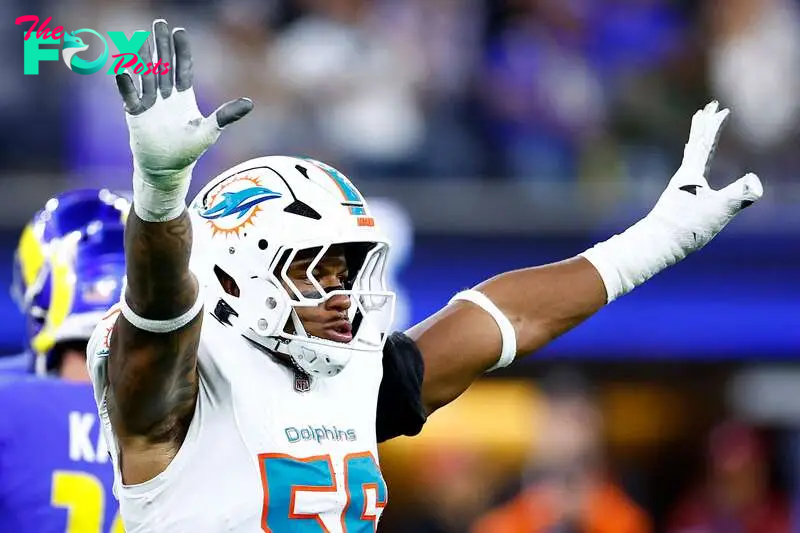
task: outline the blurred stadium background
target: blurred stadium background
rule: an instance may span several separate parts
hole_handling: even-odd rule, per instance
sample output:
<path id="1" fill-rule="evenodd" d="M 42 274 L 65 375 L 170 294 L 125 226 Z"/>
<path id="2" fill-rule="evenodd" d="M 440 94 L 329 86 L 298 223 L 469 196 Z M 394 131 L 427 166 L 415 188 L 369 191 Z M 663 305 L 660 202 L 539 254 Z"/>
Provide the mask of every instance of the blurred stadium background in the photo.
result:
<path id="1" fill-rule="evenodd" d="M 766 184 L 765 199 L 698 255 L 656 278 L 538 355 L 490 377 L 432 419 L 419 439 L 400 439 L 384 447 L 382 460 L 392 496 L 381 531 L 466 532 L 494 507 L 524 495 L 506 515 L 526 531 L 556 531 L 557 517 L 574 516 L 592 532 L 662 531 L 704 531 L 770 533 L 800 528 L 800 384 L 800 97 L 800 3 L 796 0 L 175 0 L 3 0 L 0 10 L 5 29 L 0 37 L 0 282 L 10 284 L 12 255 L 21 226 L 55 192 L 82 185 L 130 188 L 130 162 L 124 118 L 111 75 L 75 75 L 58 62 L 42 62 L 39 76 L 22 75 L 22 27 L 13 25 L 19 15 L 53 16 L 52 26 L 130 31 L 147 28 L 156 16 L 188 29 L 193 38 L 197 91 L 202 109 L 245 94 L 256 101 L 255 113 L 226 134 L 196 168 L 194 190 L 219 171 L 252 156 L 280 153 L 310 155 L 336 165 L 379 204 L 396 237 L 395 274 L 403 302 L 402 326 L 427 316 L 457 291 L 499 271 L 563 259 L 622 229 L 647 212 L 678 165 L 692 113 L 713 97 L 734 110 L 714 162 L 711 184 L 721 185 L 753 169 Z M 0 295 L 0 352 L 13 353 L 21 348 L 22 322 L 7 295 Z M 499 531 L 495 515 L 473 531 Z"/>

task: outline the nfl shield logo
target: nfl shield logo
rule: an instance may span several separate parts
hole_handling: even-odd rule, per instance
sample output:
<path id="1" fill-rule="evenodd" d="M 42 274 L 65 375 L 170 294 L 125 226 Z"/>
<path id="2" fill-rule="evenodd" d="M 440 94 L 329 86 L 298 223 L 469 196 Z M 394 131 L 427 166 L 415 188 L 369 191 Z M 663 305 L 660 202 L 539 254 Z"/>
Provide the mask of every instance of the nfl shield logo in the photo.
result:
<path id="1" fill-rule="evenodd" d="M 307 375 L 299 372 L 295 372 L 295 388 L 296 392 L 301 393 L 309 392 L 311 388 L 311 378 Z"/>

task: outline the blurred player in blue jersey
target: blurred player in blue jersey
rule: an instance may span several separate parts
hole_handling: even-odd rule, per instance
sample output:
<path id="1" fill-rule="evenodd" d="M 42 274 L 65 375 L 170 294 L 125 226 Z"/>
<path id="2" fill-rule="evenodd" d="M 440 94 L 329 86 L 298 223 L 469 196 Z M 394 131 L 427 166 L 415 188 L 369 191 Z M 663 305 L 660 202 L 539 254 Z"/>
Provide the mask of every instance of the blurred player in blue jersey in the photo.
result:
<path id="1" fill-rule="evenodd" d="M 113 472 L 97 415 L 86 365 L 86 346 L 92 332 L 108 307 L 119 300 L 124 273 L 123 230 L 130 204 L 126 199 L 105 190 L 75 190 L 51 199 L 24 229 L 15 255 L 12 293 L 26 319 L 26 352 L 0 380 L 0 531 L 20 533 L 106 533 L 123 531 L 113 492 Z"/>

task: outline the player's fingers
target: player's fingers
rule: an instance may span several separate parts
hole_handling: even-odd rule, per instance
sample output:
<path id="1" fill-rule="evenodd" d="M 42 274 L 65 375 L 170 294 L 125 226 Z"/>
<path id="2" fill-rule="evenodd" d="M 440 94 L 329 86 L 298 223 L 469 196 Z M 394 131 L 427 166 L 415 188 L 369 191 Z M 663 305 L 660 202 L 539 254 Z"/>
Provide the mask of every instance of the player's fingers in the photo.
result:
<path id="1" fill-rule="evenodd" d="M 173 77 L 172 58 L 173 54 L 172 47 L 172 41 L 168 25 L 164 19 L 157 19 L 153 24 L 153 34 L 155 38 L 157 57 L 160 62 L 170 64 L 170 68 L 160 70 L 165 74 L 157 74 L 158 85 L 162 98 L 166 98 L 171 94 L 173 86 Z"/>
<path id="2" fill-rule="evenodd" d="M 704 107 L 703 112 L 709 114 L 713 114 L 717 112 L 719 107 L 719 103 L 717 100 L 713 100 L 710 102 Z"/>
<path id="3" fill-rule="evenodd" d="M 709 132 L 710 144 L 704 145 L 703 159 L 707 162 L 703 168 L 703 175 L 708 177 L 708 172 L 711 167 L 711 163 L 717 150 L 717 145 L 722 134 L 722 130 L 731 113 L 729 109 L 724 109 L 716 114 L 715 112 L 711 131 Z"/>
<path id="4" fill-rule="evenodd" d="M 239 99 L 225 103 L 216 110 L 215 115 L 217 124 L 220 129 L 239 120 L 249 113 L 253 109 L 254 103 L 248 98 L 239 98 Z"/>
<path id="5" fill-rule="evenodd" d="M 719 104 L 714 100 L 704 108 L 696 113 L 693 118 L 688 142 L 685 147 L 682 168 L 685 172 L 681 175 L 694 180 L 700 179 L 704 183 L 724 124 L 729 116 L 729 110 L 717 111 Z"/>
<path id="6" fill-rule="evenodd" d="M 192 87 L 193 81 L 193 60 L 188 37 L 184 28 L 175 28 L 172 33 L 175 51 L 175 80 L 177 91 L 183 91 Z"/>
<path id="7" fill-rule="evenodd" d="M 726 199 L 731 207 L 737 210 L 743 209 L 751 205 L 763 197 L 763 186 L 758 176 L 752 173 L 749 173 L 738 180 L 719 191 Z"/>
<path id="8" fill-rule="evenodd" d="M 156 75 L 149 66 L 141 76 L 141 85 L 142 89 L 141 104 L 144 110 L 148 109 L 154 105 L 157 97 L 157 84 Z M 142 46 L 139 53 L 139 57 L 145 64 L 153 62 L 152 47 L 149 36 Z"/>
<path id="9" fill-rule="evenodd" d="M 144 111 L 142 107 L 139 95 L 137 90 L 129 73 L 125 71 L 125 73 L 116 75 L 115 77 L 118 89 L 125 105 L 125 108 L 128 113 L 132 115 L 137 115 Z"/>
<path id="10" fill-rule="evenodd" d="M 687 147 L 692 147 L 697 146 L 704 129 L 704 125 L 708 120 L 708 118 L 712 116 L 717 112 L 718 106 L 718 102 L 715 100 L 708 104 L 702 109 L 698 110 L 692 117 L 689 137 Z"/>
<path id="11" fill-rule="evenodd" d="M 704 171 L 704 175 L 707 179 L 710 168 L 723 128 L 729 117 L 730 113 L 729 109 L 723 109 L 723 110 L 715 113 L 713 119 L 709 133 L 710 138 L 706 141 L 710 144 L 704 144 L 704 151 L 702 155 L 703 159 L 705 159 Z"/>

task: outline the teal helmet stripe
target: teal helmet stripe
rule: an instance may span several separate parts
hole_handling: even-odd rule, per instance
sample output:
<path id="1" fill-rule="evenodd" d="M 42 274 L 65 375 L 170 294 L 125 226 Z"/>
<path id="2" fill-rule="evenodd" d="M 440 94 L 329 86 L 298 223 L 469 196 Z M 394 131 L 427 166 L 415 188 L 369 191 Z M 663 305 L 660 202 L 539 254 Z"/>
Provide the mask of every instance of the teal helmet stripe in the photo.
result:
<path id="1" fill-rule="evenodd" d="M 365 215 L 366 213 L 363 206 L 364 200 L 360 193 L 344 175 L 333 167 L 317 160 L 307 158 L 307 160 L 313 163 L 327 173 L 343 194 L 345 200 L 344 204 L 348 206 L 351 214 L 356 215 Z"/>

